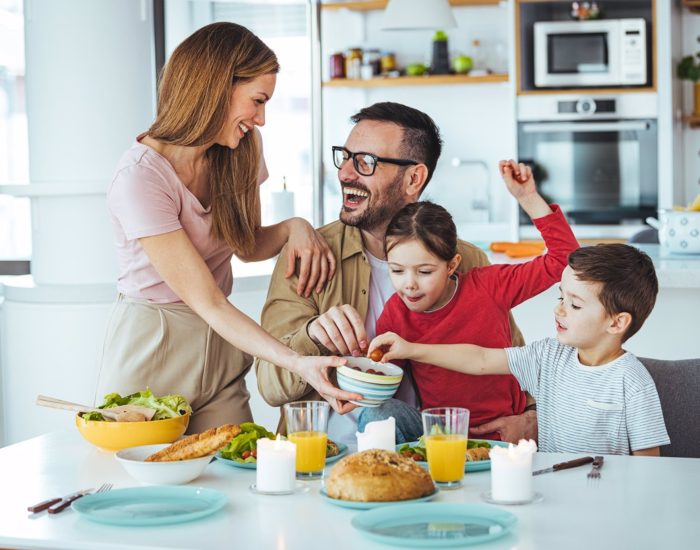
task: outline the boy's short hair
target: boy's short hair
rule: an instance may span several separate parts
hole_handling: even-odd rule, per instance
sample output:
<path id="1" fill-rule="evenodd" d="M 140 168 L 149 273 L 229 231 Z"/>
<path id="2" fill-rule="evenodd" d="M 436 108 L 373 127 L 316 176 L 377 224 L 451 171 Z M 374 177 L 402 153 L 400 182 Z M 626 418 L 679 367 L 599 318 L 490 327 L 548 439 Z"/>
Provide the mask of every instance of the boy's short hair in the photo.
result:
<path id="1" fill-rule="evenodd" d="M 653 262 L 647 254 L 634 247 L 623 244 L 600 244 L 593 246 L 579 248 L 570 254 L 568 264 L 575 273 L 576 278 L 583 281 L 601 283 L 601 289 L 598 297 L 607 313 L 611 315 L 625 312 L 631 314 L 632 320 L 623 337 L 623 342 L 635 334 L 641 327 L 653 309 L 658 291 L 658 283 Z"/>

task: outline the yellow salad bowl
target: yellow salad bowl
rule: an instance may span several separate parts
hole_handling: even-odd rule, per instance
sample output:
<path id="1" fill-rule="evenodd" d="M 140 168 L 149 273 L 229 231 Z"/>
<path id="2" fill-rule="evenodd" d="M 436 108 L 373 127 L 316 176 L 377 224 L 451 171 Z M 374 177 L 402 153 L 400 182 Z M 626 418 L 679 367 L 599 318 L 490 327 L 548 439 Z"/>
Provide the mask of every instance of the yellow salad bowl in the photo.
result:
<path id="1" fill-rule="evenodd" d="M 117 451 L 131 447 L 164 443 L 172 443 L 185 433 L 190 419 L 190 413 L 184 415 L 166 419 L 136 422 L 88 421 L 76 414 L 76 426 L 84 439 L 103 450 L 110 451 Z"/>

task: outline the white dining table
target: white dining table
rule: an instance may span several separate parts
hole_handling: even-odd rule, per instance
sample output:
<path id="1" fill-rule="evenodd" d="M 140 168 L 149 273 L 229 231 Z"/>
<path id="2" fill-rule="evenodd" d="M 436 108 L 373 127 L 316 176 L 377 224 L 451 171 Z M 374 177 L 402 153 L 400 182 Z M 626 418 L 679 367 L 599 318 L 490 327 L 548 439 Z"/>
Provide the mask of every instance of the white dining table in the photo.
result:
<path id="1" fill-rule="evenodd" d="M 255 482 L 255 470 L 236 469 L 215 460 L 188 486 L 212 488 L 226 493 L 230 502 L 210 517 L 177 525 L 145 527 L 110 526 L 93 522 L 68 509 L 59 514 L 28 514 L 26 507 L 42 500 L 110 482 L 115 489 L 141 486 L 129 476 L 115 459 L 114 454 L 98 450 L 73 431 L 51 433 L 0 449 L 0 548 L 65 549 L 183 549 L 234 548 L 238 550 L 354 549 L 371 550 L 391 547 L 368 539 L 350 524 L 354 515 L 366 512 L 342 508 L 327 502 L 319 495 L 320 481 L 305 482 L 310 490 L 289 496 L 266 496 L 253 494 L 248 487 Z M 497 506 L 514 514 L 518 520 L 508 535 L 482 546 L 494 550 L 599 549 L 700 549 L 700 459 L 607 456 L 599 483 L 587 481 L 588 466 L 535 476 L 534 489 L 544 497 L 538 503 L 516 506 Z M 490 489 L 490 471 L 467 473 L 463 489 L 440 492 L 432 502 L 484 504 L 480 495 Z M 533 460 L 535 469 L 572 459 L 575 455 L 538 453 Z"/>

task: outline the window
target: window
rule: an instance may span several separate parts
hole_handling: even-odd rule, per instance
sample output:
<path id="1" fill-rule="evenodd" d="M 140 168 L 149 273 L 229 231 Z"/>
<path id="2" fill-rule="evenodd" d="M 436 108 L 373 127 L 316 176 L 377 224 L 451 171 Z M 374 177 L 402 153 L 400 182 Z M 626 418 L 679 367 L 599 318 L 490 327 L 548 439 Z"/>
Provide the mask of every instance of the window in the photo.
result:
<path id="1" fill-rule="evenodd" d="M 270 177 L 261 187 L 261 199 L 264 224 L 275 223 L 282 220 L 281 211 L 273 202 L 273 193 L 283 192 L 283 180 L 289 192 L 293 193 L 294 215 L 302 217 L 313 223 L 313 188 L 311 158 L 311 69 L 310 56 L 311 48 L 309 24 L 308 3 L 303 0 L 267 1 L 211 2 L 200 0 L 165 0 L 165 49 L 166 59 L 178 44 L 197 29 L 212 22 L 229 21 L 245 26 L 257 35 L 276 53 L 281 67 L 274 95 L 266 108 L 266 125 L 260 129 L 263 139 L 265 158 Z M 234 259 L 234 277 L 271 273 L 273 261 L 244 264 Z"/>
<path id="2" fill-rule="evenodd" d="M 25 102 L 24 21 L 22 0 L 0 0 L 0 184 L 29 184 L 27 120 Z M 0 260 L 29 258 L 31 254 L 31 230 L 29 198 L 16 198 L 0 194 Z"/>

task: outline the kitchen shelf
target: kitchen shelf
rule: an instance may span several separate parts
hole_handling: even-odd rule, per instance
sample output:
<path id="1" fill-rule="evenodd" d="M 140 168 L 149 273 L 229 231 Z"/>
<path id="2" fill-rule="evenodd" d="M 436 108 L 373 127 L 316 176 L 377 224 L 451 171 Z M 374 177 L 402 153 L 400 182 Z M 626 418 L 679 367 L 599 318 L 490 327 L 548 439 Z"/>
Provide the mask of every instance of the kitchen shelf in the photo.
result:
<path id="1" fill-rule="evenodd" d="M 489 74 L 481 76 L 457 75 L 437 75 L 415 76 L 405 76 L 393 78 L 383 77 L 374 78 L 370 80 L 354 79 L 335 79 L 323 82 L 323 87 L 345 88 L 370 88 L 423 85 L 466 84 L 500 83 L 508 81 L 508 74 Z"/>
<path id="2" fill-rule="evenodd" d="M 700 0 L 683 0 L 683 5 L 690 11 L 694 13 L 700 13 Z"/>
<path id="3" fill-rule="evenodd" d="M 385 9 L 389 0 L 369 0 L 365 1 L 333 2 L 319 4 L 322 10 L 329 10 L 348 9 L 358 11 L 368 11 Z M 449 0 L 450 5 L 454 7 L 461 6 L 472 6 L 495 5 L 500 4 L 501 0 Z"/>
<path id="4" fill-rule="evenodd" d="M 695 114 L 691 114 L 683 117 L 683 121 L 689 128 L 694 129 L 700 128 L 700 115 Z"/>
<path id="5" fill-rule="evenodd" d="M 637 93 L 643 93 L 656 92 L 656 88 L 652 86 L 644 86 L 646 87 L 630 88 L 580 88 L 562 89 L 522 90 L 517 92 L 517 96 L 536 95 L 561 95 L 576 94 L 580 95 L 585 94 L 614 94 Z"/>

